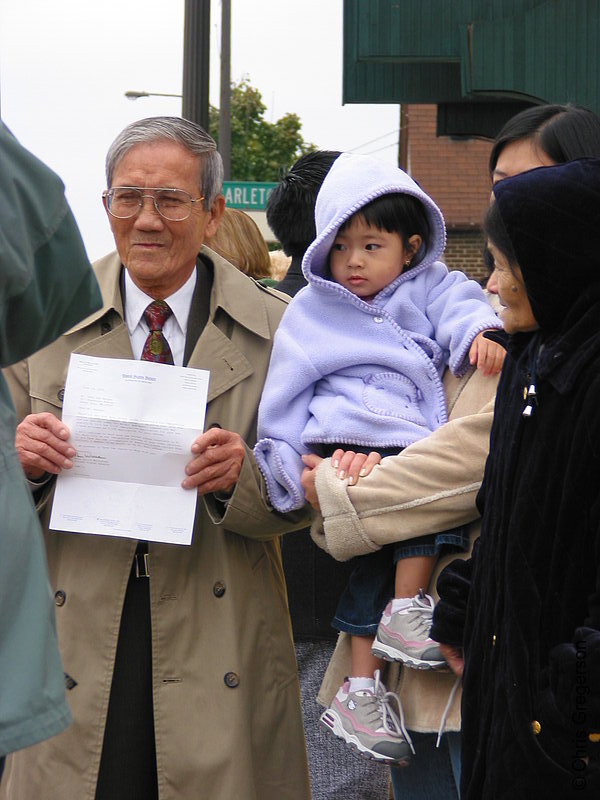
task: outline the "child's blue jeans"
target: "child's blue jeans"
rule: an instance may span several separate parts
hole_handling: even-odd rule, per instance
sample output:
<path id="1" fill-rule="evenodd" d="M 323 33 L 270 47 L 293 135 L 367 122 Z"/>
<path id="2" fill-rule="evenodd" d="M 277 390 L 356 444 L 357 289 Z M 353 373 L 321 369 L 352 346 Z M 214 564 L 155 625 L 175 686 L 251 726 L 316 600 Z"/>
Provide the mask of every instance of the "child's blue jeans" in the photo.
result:
<path id="1" fill-rule="evenodd" d="M 399 559 L 417 556 L 429 556 L 466 551 L 469 544 L 468 534 L 464 526 L 424 536 L 385 546 L 379 551 L 352 559 L 355 566 L 338 604 L 332 625 L 336 629 L 354 635 L 375 635 L 380 620 L 387 603 L 394 596 L 395 564 Z M 374 448 L 384 457 L 398 454 L 403 448 L 382 449 Z M 354 445 L 341 445 L 342 449 L 351 449 L 355 451 L 369 453 L 370 449 Z M 327 446 L 328 456 L 340 446 Z"/>

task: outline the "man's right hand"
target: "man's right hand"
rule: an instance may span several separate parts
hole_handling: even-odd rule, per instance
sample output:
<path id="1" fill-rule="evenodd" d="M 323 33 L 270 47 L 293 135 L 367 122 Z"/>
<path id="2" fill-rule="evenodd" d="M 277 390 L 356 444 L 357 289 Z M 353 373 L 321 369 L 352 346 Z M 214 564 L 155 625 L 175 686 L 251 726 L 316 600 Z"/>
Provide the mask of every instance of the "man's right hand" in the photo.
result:
<path id="1" fill-rule="evenodd" d="M 36 480 L 40 478 L 46 473 L 57 474 L 63 469 L 68 469 L 72 467 L 75 450 L 68 442 L 70 432 L 67 426 L 49 412 L 28 415 L 17 427 L 16 432 L 15 445 L 21 465 L 27 477 L 31 480 Z"/>

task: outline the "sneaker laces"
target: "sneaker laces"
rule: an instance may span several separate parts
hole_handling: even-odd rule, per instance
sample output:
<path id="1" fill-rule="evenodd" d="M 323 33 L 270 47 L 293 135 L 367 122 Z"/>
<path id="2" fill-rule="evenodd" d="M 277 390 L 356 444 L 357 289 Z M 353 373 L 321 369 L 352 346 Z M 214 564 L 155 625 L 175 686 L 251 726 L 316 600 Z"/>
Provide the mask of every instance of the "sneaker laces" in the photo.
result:
<path id="1" fill-rule="evenodd" d="M 410 736 L 405 726 L 404 714 L 400 699 L 396 693 L 386 690 L 380 679 L 380 671 L 376 670 L 374 674 L 375 681 L 374 694 L 374 698 L 377 702 L 381 715 L 385 732 L 394 737 L 403 737 L 410 747 L 413 755 L 416 753 Z M 397 711 L 393 708 L 395 704 Z"/>
<path id="2" fill-rule="evenodd" d="M 444 710 L 442 716 L 436 742 L 436 748 L 439 748 L 440 743 L 448 716 L 455 696 L 462 679 L 458 675 L 451 690 Z"/>
<path id="3" fill-rule="evenodd" d="M 433 598 L 429 595 L 425 594 L 421 588 L 418 594 L 412 600 L 412 606 L 408 607 L 406 612 L 412 616 L 411 629 L 419 635 L 426 635 L 429 639 L 429 632 L 431 628 L 434 608 L 435 604 Z"/>

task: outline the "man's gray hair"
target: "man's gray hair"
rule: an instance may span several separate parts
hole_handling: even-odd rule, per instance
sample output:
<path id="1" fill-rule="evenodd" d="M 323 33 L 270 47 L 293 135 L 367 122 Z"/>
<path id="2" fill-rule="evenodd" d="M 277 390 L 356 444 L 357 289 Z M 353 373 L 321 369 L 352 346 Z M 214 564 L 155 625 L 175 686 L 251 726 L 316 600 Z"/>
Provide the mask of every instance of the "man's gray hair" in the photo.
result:
<path id="1" fill-rule="evenodd" d="M 118 135 L 109 148 L 106 159 L 106 170 L 107 188 L 111 188 L 113 175 L 118 164 L 130 149 L 136 145 L 164 141 L 171 141 L 183 146 L 198 158 L 199 166 L 199 181 L 204 199 L 202 206 L 208 211 L 217 196 L 222 193 L 223 171 L 223 164 L 214 139 L 199 125 L 183 118 L 162 116 L 142 119 L 130 124 Z"/>

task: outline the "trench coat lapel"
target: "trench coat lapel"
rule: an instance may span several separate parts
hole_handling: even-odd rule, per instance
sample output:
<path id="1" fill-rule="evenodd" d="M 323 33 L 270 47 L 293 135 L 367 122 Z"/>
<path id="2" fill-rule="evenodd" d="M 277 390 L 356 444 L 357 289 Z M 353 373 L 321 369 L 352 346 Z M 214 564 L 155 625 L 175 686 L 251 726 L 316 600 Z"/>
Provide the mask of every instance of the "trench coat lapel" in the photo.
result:
<path id="1" fill-rule="evenodd" d="M 253 366 L 240 349 L 226 334 L 227 325 L 222 323 L 224 318 L 220 311 L 255 335 L 267 340 L 272 336 L 264 306 L 259 295 L 255 296 L 248 291 L 248 279 L 235 268 L 208 248 L 203 247 L 199 257 L 213 269 L 213 282 L 210 301 L 209 319 L 192 352 L 188 363 L 189 367 L 210 370 L 208 401 L 212 401 L 255 372 Z"/>
<path id="2" fill-rule="evenodd" d="M 89 329 L 94 323 L 104 319 L 107 329 L 98 336 L 73 349 L 74 353 L 121 359 L 134 359 L 127 327 L 124 321 L 124 314 L 122 298 L 121 262 L 117 253 L 113 253 L 99 261 L 96 266 L 96 275 L 103 299 L 103 307 L 74 327 L 68 333 L 75 333 L 80 329 Z"/>

